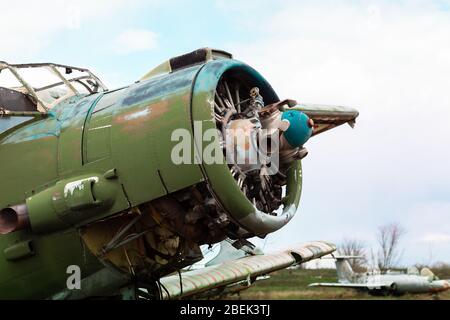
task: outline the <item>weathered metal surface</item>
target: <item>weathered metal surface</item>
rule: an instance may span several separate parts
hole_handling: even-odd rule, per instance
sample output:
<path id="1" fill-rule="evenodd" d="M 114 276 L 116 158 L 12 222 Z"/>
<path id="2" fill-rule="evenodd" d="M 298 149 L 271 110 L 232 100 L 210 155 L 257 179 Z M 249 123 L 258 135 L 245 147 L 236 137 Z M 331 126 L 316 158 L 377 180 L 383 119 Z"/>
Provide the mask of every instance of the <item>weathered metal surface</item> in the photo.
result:
<path id="1" fill-rule="evenodd" d="M 181 275 L 181 283 L 178 275 L 162 278 L 161 283 L 168 291 L 162 290 L 163 299 L 169 299 L 184 298 L 201 293 L 205 291 L 243 281 L 249 278 L 270 273 L 274 271 L 286 268 L 293 265 L 306 262 L 334 252 L 336 248 L 333 244 L 325 242 L 311 242 L 276 253 L 252 256 L 222 263 L 217 265 L 183 273 Z"/>
<path id="2" fill-rule="evenodd" d="M 20 231 L 6 235 L 2 235 L 0 243 L 0 268 L 1 272 L 0 281 L 0 299 L 43 299 L 60 290 L 66 288 L 67 275 L 67 267 L 71 265 L 76 265 L 80 267 L 84 276 L 87 276 L 103 267 L 95 257 L 85 248 L 80 240 L 78 231 L 74 229 L 68 229 L 63 232 L 40 236 L 34 235 L 24 231 Z M 28 240 L 32 241 L 34 249 L 34 254 L 16 261 L 7 259 L 9 253 L 6 250 L 19 241 Z"/>
<path id="3" fill-rule="evenodd" d="M 208 48 L 202 48 L 192 52 L 175 57 L 169 60 L 164 62 L 151 70 L 144 75 L 140 80 L 142 81 L 147 80 L 153 77 L 161 75 L 170 73 L 179 69 L 195 65 L 199 65 L 204 64 L 214 59 L 231 59 L 234 57 L 230 53 L 220 50 Z"/>
<path id="4" fill-rule="evenodd" d="M 354 126 L 357 116 L 358 118 L 359 112 L 355 109 L 346 107 L 338 106 L 323 105 L 311 104 L 299 104 L 291 108 L 293 109 L 301 111 L 308 115 L 314 121 L 314 125 L 313 136 L 341 125 L 347 123 L 352 127 Z"/>
<path id="5" fill-rule="evenodd" d="M 111 263 L 131 282 L 136 271 L 146 278 L 155 279 L 200 260 L 199 244 L 222 241 L 227 236 L 243 239 L 256 235 L 263 236 L 282 227 L 294 216 L 300 200 L 302 171 L 300 161 L 294 161 L 287 169 L 286 185 L 287 195 L 283 198 L 284 212 L 279 216 L 260 211 L 249 201 L 232 175 L 227 164 L 209 164 L 205 161 L 176 164 L 172 161 L 171 152 L 178 141 L 171 140 L 174 129 L 185 129 L 190 135 L 191 159 L 202 159 L 200 155 L 208 141 L 195 140 L 208 129 L 216 128 L 214 105 L 218 81 L 226 72 L 259 89 L 265 103 L 270 104 L 279 101 L 274 91 L 259 73 L 243 63 L 228 58 L 225 53 L 215 53 L 201 62 L 182 59 L 160 69 L 146 80 L 115 91 L 78 94 L 72 89 L 70 95 L 56 100 L 46 114 L 1 114 L 0 123 L 0 155 L 0 209 L 26 204 L 30 217 L 30 225 L 0 237 L 0 298 L 45 298 L 65 290 L 68 265 L 78 265 L 87 284 L 80 296 L 88 296 L 96 292 L 94 283 L 107 280 L 97 272 Z M 261 272 L 294 263 L 295 258 L 310 259 L 331 248 L 318 244 L 290 253 L 281 253 L 274 266 L 264 260 L 255 260 L 265 266 Z M 0 68 L 63 67 L 69 75 L 72 67 L 49 64 L 7 65 L 3 63 Z M 136 214 L 143 219 L 120 237 L 125 217 Z M 30 96 L 60 83 L 36 89 L 22 83 Z M 13 247 L 18 243 L 33 243 L 33 254 L 27 254 L 25 246 Z M 259 272 L 252 261 L 245 268 Z M 203 126 L 198 132 L 193 121 L 199 121 Z M 172 201 L 173 206 L 157 206 L 165 201 Z M 113 293 L 120 288 L 104 283 Z M 63 84 L 71 88 L 71 84 L 57 74 Z M 236 271 L 238 279 L 245 274 Z M 103 86 L 97 78 L 100 92 Z M 177 212 L 167 212 L 175 206 Z M 33 290 L 27 288 L 31 282 Z"/>
<path id="6" fill-rule="evenodd" d="M 29 215 L 28 210 L 25 204 L 13 206 L 6 208 L 0 210 L 0 234 L 5 235 L 3 234 L 8 234 L 15 231 L 24 229 L 29 227 Z"/>
<path id="7" fill-rule="evenodd" d="M 193 162 L 179 165 L 174 164 L 171 158 L 172 150 L 179 141 L 172 141 L 171 136 L 175 129 L 191 131 L 190 113 L 191 105 L 191 89 L 194 78 L 200 66 L 197 66 L 181 70 L 175 73 L 165 75 L 136 84 L 129 87 L 112 111 L 113 115 L 111 131 L 111 146 L 112 156 L 119 173 L 123 178 L 123 184 L 132 205 L 138 205 L 167 194 L 201 182 L 203 178 L 198 165 Z"/>
<path id="8" fill-rule="evenodd" d="M 302 183 L 301 162 L 296 160 L 288 171 L 288 184 L 283 213 L 278 216 L 265 213 L 258 210 L 242 192 L 231 175 L 226 160 L 222 163 L 202 164 L 204 174 L 212 188 L 216 198 L 237 223 L 254 234 L 262 237 L 279 229 L 289 222 L 296 213 L 300 198 Z M 204 66 L 198 75 L 195 84 L 192 111 L 192 117 L 194 121 L 202 121 L 202 131 L 217 127 L 212 116 L 214 112 L 215 89 L 221 76 L 226 72 L 238 75 L 250 82 L 252 87 L 260 87 L 261 95 L 265 97 L 265 103 L 270 104 L 279 101 L 278 97 L 266 80 L 252 68 L 240 62 L 233 60 L 219 60 L 211 62 Z M 208 142 L 195 138 L 196 150 L 204 150 Z M 219 141 L 217 137 L 214 141 Z"/>

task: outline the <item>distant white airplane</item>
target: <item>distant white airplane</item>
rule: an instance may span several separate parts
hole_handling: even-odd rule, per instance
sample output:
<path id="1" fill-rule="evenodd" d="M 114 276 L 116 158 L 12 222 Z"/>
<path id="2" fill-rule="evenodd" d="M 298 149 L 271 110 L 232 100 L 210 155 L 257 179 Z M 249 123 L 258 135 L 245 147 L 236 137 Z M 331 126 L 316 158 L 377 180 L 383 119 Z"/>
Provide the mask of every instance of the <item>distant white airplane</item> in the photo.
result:
<path id="1" fill-rule="evenodd" d="M 334 256 L 339 283 L 315 283 L 308 285 L 311 287 L 332 287 L 347 288 L 365 291 L 372 295 L 388 295 L 386 294 L 401 295 L 407 293 L 419 294 L 422 293 L 438 293 L 450 289 L 450 280 L 440 280 L 429 268 L 423 268 L 420 273 L 416 267 L 409 268 L 407 274 L 397 273 L 378 274 L 362 273 L 354 273 L 347 259 L 361 258 L 352 256 Z"/>

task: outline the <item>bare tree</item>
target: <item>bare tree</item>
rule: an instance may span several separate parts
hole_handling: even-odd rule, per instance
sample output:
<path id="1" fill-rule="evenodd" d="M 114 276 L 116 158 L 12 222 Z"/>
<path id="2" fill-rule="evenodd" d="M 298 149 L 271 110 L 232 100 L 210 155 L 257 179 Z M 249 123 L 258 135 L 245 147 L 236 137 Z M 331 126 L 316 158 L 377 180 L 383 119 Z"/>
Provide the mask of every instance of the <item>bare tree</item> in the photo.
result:
<path id="1" fill-rule="evenodd" d="M 365 242 L 357 239 L 351 238 L 344 238 L 338 247 L 339 254 L 349 256 L 358 256 L 362 258 L 358 259 L 349 259 L 349 262 L 352 268 L 355 272 L 364 272 L 367 270 L 366 265 L 367 261 L 366 250 L 366 246 Z"/>
<path id="2" fill-rule="evenodd" d="M 400 247 L 400 243 L 401 239 L 406 232 L 404 228 L 398 223 L 391 223 L 379 227 L 377 234 L 377 242 L 379 246 L 378 255 L 378 266 L 380 270 L 385 271 L 392 268 L 396 267 L 400 261 L 402 255 L 402 251 Z"/>
<path id="3" fill-rule="evenodd" d="M 369 261 L 369 265 L 372 272 L 376 270 L 374 269 L 378 269 L 378 260 L 375 254 L 372 245 L 370 248 Z"/>

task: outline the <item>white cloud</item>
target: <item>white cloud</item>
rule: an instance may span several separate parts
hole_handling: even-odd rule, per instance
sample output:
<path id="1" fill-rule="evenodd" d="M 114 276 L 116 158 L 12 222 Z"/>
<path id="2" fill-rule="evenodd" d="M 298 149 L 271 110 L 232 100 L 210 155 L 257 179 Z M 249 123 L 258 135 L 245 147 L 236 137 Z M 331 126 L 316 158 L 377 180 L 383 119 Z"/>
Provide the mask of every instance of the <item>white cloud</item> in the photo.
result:
<path id="1" fill-rule="evenodd" d="M 450 235 L 448 234 L 428 234 L 426 235 L 420 239 L 420 242 L 433 243 L 449 243 L 450 241 Z"/>
<path id="2" fill-rule="evenodd" d="M 137 3 L 142 2 L 142 0 L 99 0 L 95 1 L 85 0 L 70 0 L 66 1 L 50 0 L 31 1 L 23 0 L 15 0 L 2 5 L 0 24 L 0 37 L 1 41 L 0 50 L 0 60 L 9 60 L 12 62 L 22 62 L 37 54 L 47 47 L 52 41 L 54 36 L 60 33 L 75 30 L 89 26 L 89 22 L 107 17 L 113 14 L 130 7 Z"/>
<path id="3" fill-rule="evenodd" d="M 146 51 L 151 50 L 157 48 L 158 44 L 158 35 L 154 32 L 147 30 L 133 29 L 129 29 L 120 33 L 115 40 L 115 51 L 120 54 L 126 54 L 135 52 L 140 51 Z"/>

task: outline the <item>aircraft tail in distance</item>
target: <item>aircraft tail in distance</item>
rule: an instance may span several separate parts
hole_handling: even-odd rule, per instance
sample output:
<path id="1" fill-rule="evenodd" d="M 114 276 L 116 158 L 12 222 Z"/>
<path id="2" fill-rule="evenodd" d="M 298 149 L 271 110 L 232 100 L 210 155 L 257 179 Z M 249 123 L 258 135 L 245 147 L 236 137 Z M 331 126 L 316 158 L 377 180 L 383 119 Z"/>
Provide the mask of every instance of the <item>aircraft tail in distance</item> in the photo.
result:
<path id="1" fill-rule="evenodd" d="M 339 284 L 340 283 L 348 283 L 352 282 L 354 277 L 356 275 L 351 266 L 348 260 L 351 259 L 360 259 L 364 257 L 358 256 L 354 256 L 334 255 Z"/>
<path id="2" fill-rule="evenodd" d="M 424 268 L 420 271 L 420 275 L 423 276 L 427 277 L 431 280 L 439 280 L 439 279 L 430 269 L 425 267 L 426 268 Z"/>

